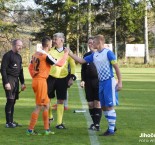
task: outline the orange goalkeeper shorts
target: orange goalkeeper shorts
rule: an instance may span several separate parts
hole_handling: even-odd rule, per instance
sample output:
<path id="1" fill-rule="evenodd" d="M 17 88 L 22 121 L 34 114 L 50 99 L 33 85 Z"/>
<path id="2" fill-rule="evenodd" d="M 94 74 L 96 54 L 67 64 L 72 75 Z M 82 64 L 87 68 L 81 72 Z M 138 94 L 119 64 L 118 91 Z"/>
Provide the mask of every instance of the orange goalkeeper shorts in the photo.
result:
<path id="1" fill-rule="evenodd" d="M 47 93 L 47 83 L 46 79 L 45 79 L 35 78 L 37 79 L 33 79 L 32 82 L 32 87 L 35 94 L 36 104 L 37 105 L 47 105 L 50 101 L 50 100 Z"/>

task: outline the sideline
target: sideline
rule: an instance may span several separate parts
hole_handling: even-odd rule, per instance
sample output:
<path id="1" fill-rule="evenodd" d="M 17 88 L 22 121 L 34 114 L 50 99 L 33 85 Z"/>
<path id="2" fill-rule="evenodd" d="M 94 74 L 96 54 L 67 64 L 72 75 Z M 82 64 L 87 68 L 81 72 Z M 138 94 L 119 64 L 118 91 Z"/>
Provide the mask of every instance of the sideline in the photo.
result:
<path id="1" fill-rule="evenodd" d="M 80 81 L 79 80 L 75 81 L 77 82 L 78 89 L 79 91 L 80 99 L 82 104 L 82 108 L 84 109 L 88 108 L 87 101 L 86 103 L 85 97 L 83 91 L 80 86 Z M 88 132 L 90 140 L 91 145 L 100 145 L 100 142 L 99 144 L 98 138 L 95 131 L 92 131 L 88 129 Z M 84 114 L 85 118 L 87 122 L 87 126 L 89 129 L 90 124 L 92 123 L 91 118 L 87 110 Z"/>

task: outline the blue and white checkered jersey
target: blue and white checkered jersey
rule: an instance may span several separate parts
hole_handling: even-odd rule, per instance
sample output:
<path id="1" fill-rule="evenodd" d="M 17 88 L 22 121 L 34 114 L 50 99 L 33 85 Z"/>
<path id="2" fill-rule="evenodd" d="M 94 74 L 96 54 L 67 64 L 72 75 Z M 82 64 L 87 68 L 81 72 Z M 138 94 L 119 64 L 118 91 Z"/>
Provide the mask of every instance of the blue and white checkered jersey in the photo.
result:
<path id="1" fill-rule="evenodd" d="M 95 65 L 98 73 L 99 81 L 103 81 L 108 79 L 114 77 L 112 66 L 112 62 L 116 62 L 116 58 L 113 52 L 110 50 L 106 48 L 105 48 L 100 51 L 95 52 L 88 56 L 84 57 L 84 59 L 87 63 L 94 62 Z"/>

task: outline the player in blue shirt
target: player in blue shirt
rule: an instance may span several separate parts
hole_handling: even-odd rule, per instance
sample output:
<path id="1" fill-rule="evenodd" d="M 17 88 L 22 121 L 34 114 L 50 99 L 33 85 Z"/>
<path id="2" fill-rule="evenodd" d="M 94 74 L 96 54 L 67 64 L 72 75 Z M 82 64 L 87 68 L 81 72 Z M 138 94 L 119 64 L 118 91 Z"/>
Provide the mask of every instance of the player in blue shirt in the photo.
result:
<path id="1" fill-rule="evenodd" d="M 70 52 L 69 55 L 78 62 L 82 64 L 84 63 L 88 63 L 93 62 L 95 65 L 97 70 L 99 81 L 99 97 L 102 109 L 106 118 L 108 122 L 108 129 L 100 136 L 105 136 L 114 135 L 115 131 L 116 117 L 116 113 L 114 107 L 116 105 L 118 105 L 117 95 L 117 91 L 120 91 L 122 88 L 122 82 L 120 70 L 118 66 L 116 58 L 114 54 L 111 50 L 104 48 L 104 44 L 105 40 L 103 35 L 98 35 L 94 37 L 93 45 L 96 50 L 97 48 L 97 51 L 88 56 L 84 57 L 84 59 L 78 57 Z M 113 68 L 115 69 L 115 72 L 118 80 L 116 84 L 116 82 L 114 77 Z"/>

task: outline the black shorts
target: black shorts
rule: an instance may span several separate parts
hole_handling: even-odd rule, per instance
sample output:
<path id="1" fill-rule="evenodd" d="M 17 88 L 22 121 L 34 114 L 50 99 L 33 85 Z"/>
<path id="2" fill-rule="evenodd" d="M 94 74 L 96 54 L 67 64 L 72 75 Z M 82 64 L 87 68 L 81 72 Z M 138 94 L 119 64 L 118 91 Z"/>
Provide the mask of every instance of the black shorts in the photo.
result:
<path id="1" fill-rule="evenodd" d="M 85 90 L 86 98 L 87 102 L 91 102 L 95 100 L 98 100 L 99 102 L 99 83 L 98 79 L 87 79 L 85 82 Z"/>
<path id="2" fill-rule="evenodd" d="M 19 93 L 18 95 L 19 89 L 19 81 L 17 77 L 8 76 L 8 80 L 11 86 L 11 90 L 6 90 L 5 88 L 5 84 L 3 84 L 4 90 L 5 90 L 6 98 L 9 99 L 19 99 Z"/>
<path id="3" fill-rule="evenodd" d="M 55 97 L 55 92 L 56 94 L 56 96 L 58 100 L 65 100 L 67 95 L 68 81 L 68 76 L 64 78 L 55 78 L 51 76 L 49 76 L 47 80 L 48 88 L 48 95 L 50 99 Z"/>

